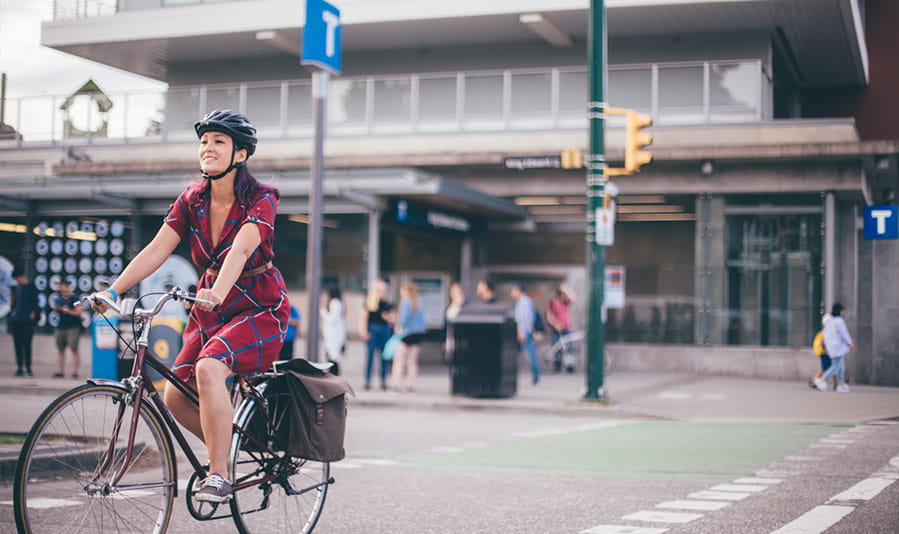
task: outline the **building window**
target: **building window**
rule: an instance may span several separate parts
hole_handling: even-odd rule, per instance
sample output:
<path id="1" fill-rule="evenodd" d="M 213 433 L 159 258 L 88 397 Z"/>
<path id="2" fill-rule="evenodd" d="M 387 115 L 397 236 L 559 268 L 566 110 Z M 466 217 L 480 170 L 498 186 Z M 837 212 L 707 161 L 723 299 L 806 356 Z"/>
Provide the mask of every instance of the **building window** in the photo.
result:
<path id="1" fill-rule="evenodd" d="M 822 214 L 813 212 L 815 207 L 796 207 L 797 213 L 789 213 L 789 207 L 759 208 L 757 214 L 731 208 L 726 220 L 727 242 L 726 279 L 727 343 L 738 345 L 783 346 L 803 346 L 809 344 L 820 323 Z"/>

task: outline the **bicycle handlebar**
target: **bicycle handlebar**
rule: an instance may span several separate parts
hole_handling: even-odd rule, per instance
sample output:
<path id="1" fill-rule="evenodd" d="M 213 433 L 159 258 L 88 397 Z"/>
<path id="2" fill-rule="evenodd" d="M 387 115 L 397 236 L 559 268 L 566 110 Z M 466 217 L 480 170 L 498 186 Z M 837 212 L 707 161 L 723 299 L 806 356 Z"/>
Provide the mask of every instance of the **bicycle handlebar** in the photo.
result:
<path id="1" fill-rule="evenodd" d="M 165 304 L 170 300 L 185 301 L 201 304 L 212 307 L 216 306 L 213 302 L 203 299 L 199 299 L 179 287 L 174 287 L 163 295 L 157 302 L 152 310 L 136 308 L 128 310 L 123 306 L 114 302 L 101 292 L 95 293 L 82 299 L 81 303 L 86 302 L 94 304 L 104 304 L 120 315 L 132 315 L 151 318 L 160 313 Z M 122 298 L 122 303 L 126 300 Z"/>

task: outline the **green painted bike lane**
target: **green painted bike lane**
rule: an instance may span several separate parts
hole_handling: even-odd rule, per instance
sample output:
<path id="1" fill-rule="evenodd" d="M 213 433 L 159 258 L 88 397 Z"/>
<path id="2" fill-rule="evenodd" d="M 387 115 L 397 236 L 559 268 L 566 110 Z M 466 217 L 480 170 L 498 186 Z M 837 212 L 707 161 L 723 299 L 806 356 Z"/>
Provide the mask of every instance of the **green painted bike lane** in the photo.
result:
<path id="1" fill-rule="evenodd" d="M 487 470 L 549 475 L 599 477 L 637 478 L 678 481 L 724 481 L 755 472 L 786 456 L 794 454 L 823 437 L 856 426 L 852 424 L 636 422 L 609 427 L 514 439 L 449 453 L 434 454 L 405 463 L 414 466 L 453 469 Z"/>

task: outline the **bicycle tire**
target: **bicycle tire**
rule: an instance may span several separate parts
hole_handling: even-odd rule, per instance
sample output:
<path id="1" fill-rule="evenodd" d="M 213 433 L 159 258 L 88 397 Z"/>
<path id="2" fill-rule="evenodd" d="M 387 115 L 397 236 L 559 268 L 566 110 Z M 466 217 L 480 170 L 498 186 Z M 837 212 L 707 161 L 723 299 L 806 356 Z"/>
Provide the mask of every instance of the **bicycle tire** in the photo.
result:
<path id="1" fill-rule="evenodd" d="M 64 393 L 48 406 L 33 425 L 21 450 L 14 480 L 14 514 L 19 533 L 64 532 L 68 534 L 114 531 L 164 534 L 170 521 L 177 480 L 174 450 L 169 433 L 157 411 L 144 399 L 139 404 L 140 412 L 130 465 L 115 489 L 106 485 L 123 462 L 134 404 L 125 407 L 121 429 L 115 444 L 113 461 L 94 486 L 88 487 L 88 482 L 108 447 L 121 403 L 128 393 L 124 387 L 114 384 L 87 384 Z"/>
<path id="2" fill-rule="evenodd" d="M 245 434 L 234 431 L 229 460 L 231 480 L 235 485 L 248 478 L 270 473 L 279 473 L 280 477 L 271 482 L 258 484 L 236 491 L 230 501 L 233 520 L 241 534 L 256 534 L 268 532 L 295 532 L 307 534 L 312 532 L 322 512 L 330 483 L 330 467 L 328 462 L 318 462 L 290 456 L 284 453 L 273 454 L 254 450 Z M 286 424 L 285 418 L 288 414 L 288 393 L 280 393 L 266 397 L 268 402 L 268 413 L 274 423 L 268 442 L 273 444 L 279 434 L 281 424 Z M 260 408 L 256 400 L 249 397 L 242 402 L 235 415 L 235 421 L 240 429 L 247 431 L 254 415 Z M 297 491 L 309 490 L 302 494 L 288 495 L 287 488 Z"/>

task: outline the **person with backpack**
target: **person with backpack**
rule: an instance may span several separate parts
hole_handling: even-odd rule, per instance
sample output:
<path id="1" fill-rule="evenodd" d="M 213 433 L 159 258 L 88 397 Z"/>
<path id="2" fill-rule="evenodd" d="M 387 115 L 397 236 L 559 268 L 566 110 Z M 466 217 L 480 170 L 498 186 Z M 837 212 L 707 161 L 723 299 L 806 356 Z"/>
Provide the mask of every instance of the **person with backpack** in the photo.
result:
<path id="1" fill-rule="evenodd" d="M 854 347 L 853 341 L 848 331 L 845 321 L 841 316 L 844 307 L 839 303 L 834 303 L 831 310 L 831 318 L 825 325 L 823 331 L 823 339 L 826 350 L 831 359 L 831 365 L 820 378 L 813 381 L 820 391 L 827 391 L 827 380 L 836 374 L 839 384 L 834 390 L 841 393 L 849 393 L 849 387 L 845 379 L 845 357 Z"/>
<path id="2" fill-rule="evenodd" d="M 816 335 L 813 340 L 812 346 L 814 355 L 818 356 L 820 360 L 820 368 L 809 382 L 809 388 L 816 389 L 815 381 L 821 378 L 831 364 L 831 357 L 827 354 L 825 344 L 824 346 L 823 328 L 831 318 L 831 314 L 825 314 L 822 318 L 822 328 Z M 835 381 L 835 388 L 836 386 L 836 379 Z"/>

